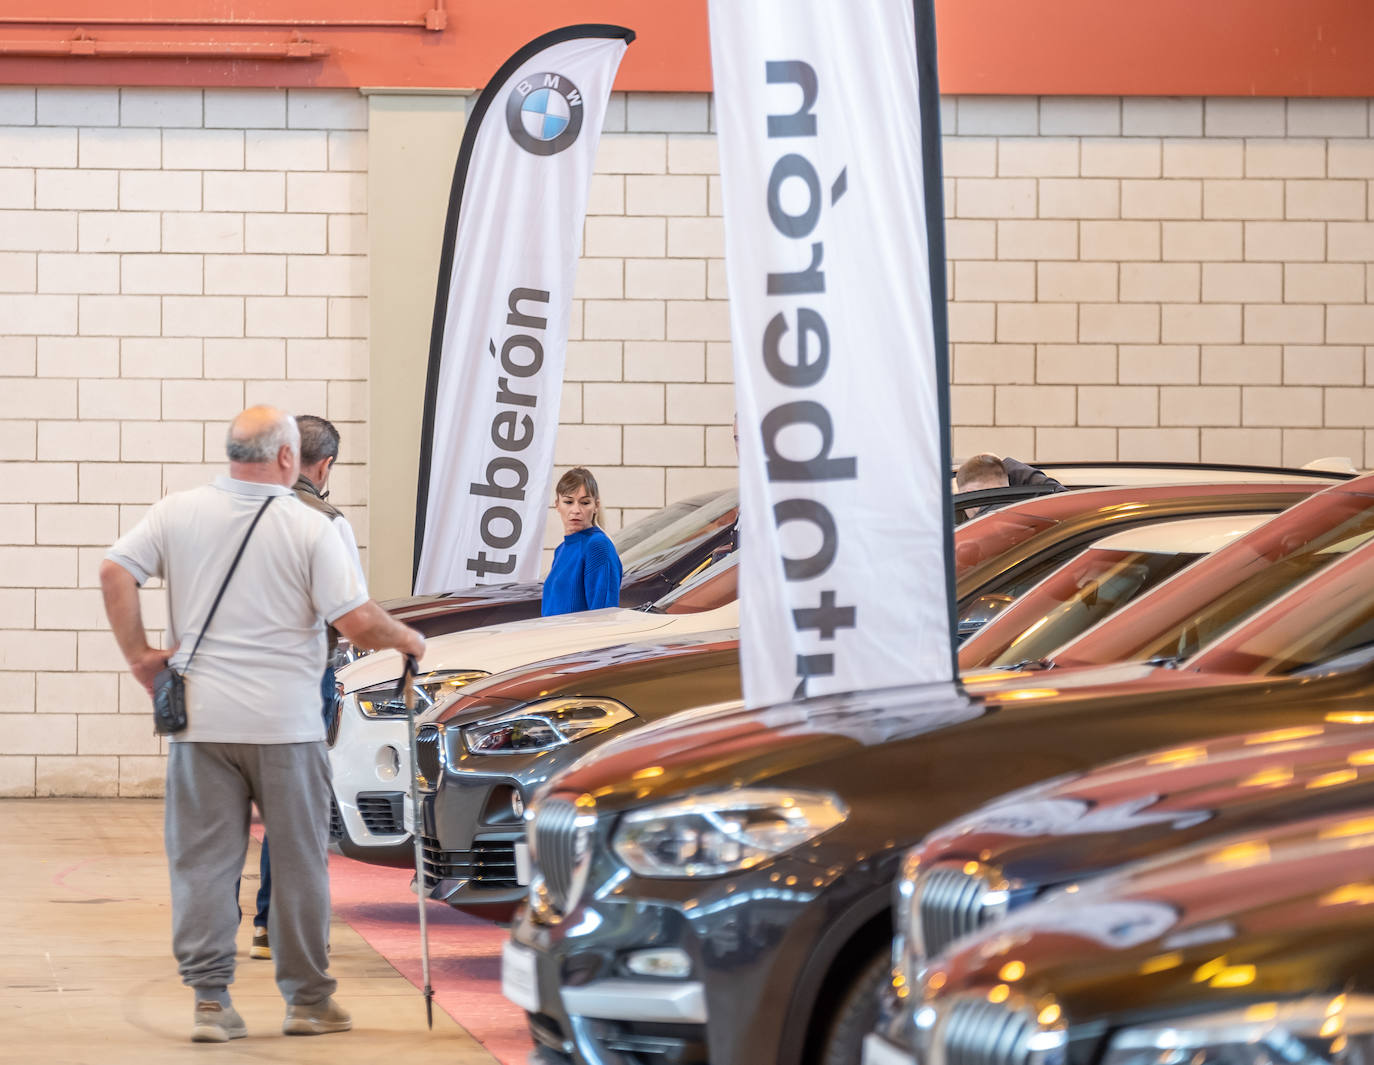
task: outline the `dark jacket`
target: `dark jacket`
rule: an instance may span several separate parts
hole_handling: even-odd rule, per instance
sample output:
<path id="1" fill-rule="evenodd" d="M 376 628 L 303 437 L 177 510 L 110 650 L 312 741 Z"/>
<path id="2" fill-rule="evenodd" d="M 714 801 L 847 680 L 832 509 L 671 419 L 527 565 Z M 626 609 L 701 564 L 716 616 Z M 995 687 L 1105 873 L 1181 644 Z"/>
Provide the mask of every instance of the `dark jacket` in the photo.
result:
<path id="1" fill-rule="evenodd" d="M 1008 485 L 1012 487 L 1028 485 L 1050 485 L 1053 491 L 1062 491 L 1067 490 L 1061 483 L 1035 468 L 1012 458 L 1006 457 L 1001 460 L 1008 479 Z"/>
<path id="2" fill-rule="evenodd" d="M 303 474 L 298 476 L 293 488 L 295 495 L 306 505 L 320 512 L 332 521 L 336 519 L 344 519 L 343 513 L 326 501 L 316 486 Z M 338 645 L 339 633 L 333 626 L 327 626 L 327 660 L 333 656 Z"/>

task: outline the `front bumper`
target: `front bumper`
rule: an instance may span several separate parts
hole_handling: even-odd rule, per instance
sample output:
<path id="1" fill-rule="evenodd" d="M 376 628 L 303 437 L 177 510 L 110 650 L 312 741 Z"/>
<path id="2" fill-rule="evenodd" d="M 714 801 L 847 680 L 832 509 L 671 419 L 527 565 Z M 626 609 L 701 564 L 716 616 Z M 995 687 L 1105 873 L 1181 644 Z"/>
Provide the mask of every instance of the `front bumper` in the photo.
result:
<path id="1" fill-rule="evenodd" d="M 602 886 L 556 924 L 540 923 L 524 908 L 512 928 L 512 950 L 528 952 L 530 999 L 508 996 L 526 1007 L 530 1032 L 545 1061 L 586 1065 L 741 1065 L 777 1061 L 795 994 L 825 923 L 823 891 L 789 890 L 786 885 L 813 885 L 816 869 L 804 861 L 784 858 L 764 868 L 707 881 L 638 880 L 624 875 L 591 878 Z M 641 950 L 679 949 L 690 959 L 690 971 L 681 979 L 640 977 L 627 968 L 627 958 Z"/>
<path id="2" fill-rule="evenodd" d="M 412 817 L 409 807 L 408 791 L 410 776 L 409 741 L 406 722 L 402 719 L 370 719 L 363 716 L 352 694 L 341 699 L 338 737 L 329 754 L 338 821 L 331 825 L 331 836 L 341 853 L 361 861 L 382 865 L 413 865 Z"/>
<path id="3" fill-rule="evenodd" d="M 474 916 L 501 922 L 508 922 L 527 892 L 530 865 L 523 823 L 515 813 L 510 796 L 519 790 L 516 781 L 486 781 L 483 786 L 454 786 L 447 781 L 434 793 L 420 797 L 424 867 L 424 888 L 427 896 Z"/>
<path id="4" fill-rule="evenodd" d="M 425 858 L 427 895 L 474 916 L 501 922 L 509 921 L 525 896 L 530 877 L 523 816 L 524 804 L 541 784 L 589 749 L 583 743 L 529 755 L 473 755 L 462 749 L 459 735 L 447 735 L 440 740 L 441 772 L 437 789 L 421 797 L 421 819 Z"/>

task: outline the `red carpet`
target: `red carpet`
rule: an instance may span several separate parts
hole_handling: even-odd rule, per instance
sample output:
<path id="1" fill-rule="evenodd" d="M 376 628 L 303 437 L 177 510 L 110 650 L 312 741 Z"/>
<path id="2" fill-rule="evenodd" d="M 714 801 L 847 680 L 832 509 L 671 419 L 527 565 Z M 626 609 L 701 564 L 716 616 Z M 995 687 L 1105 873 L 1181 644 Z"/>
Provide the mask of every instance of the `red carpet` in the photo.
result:
<path id="1" fill-rule="evenodd" d="M 532 1046 L 523 1012 L 500 993 L 500 954 L 508 930 L 461 914 L 442 903 L 427 903 L 432 984 L 436 1007 L 444 1010 L 505 1065 L 523 1065 Z M 413 873 L 407 870 L 376 867 L 331 854 L 330 867 L 333 910 L 418 989 L 423 987 L 417 901 L 409 886 Z M 423 995 L 417 990 L 414 1006 L 419 1023 L 423 1023 Z"/>

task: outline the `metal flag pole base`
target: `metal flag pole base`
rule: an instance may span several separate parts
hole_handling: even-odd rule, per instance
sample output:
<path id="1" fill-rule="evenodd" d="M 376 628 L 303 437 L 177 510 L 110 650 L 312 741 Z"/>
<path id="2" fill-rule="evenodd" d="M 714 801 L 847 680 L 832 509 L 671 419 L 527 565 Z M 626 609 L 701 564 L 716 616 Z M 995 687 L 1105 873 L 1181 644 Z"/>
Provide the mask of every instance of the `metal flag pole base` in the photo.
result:
<path id="1" fill-rule="evenodd" d="M 406 654 L 404 660 L 400 691 L 406 710 L 410 759 L 410 794 L 413 824 L 412 835 L 414 846 L 417 900 L 421 946 L 423 990 L 428 1028 L 433 1029 L 433 989 L 431 985 L 423 860 L 422 817 L 419 800 L 419 785 L 418 748 L 414 709 L 415 701 L 414 680 L 419 671 L 418 660 L 412 655 Z"/>

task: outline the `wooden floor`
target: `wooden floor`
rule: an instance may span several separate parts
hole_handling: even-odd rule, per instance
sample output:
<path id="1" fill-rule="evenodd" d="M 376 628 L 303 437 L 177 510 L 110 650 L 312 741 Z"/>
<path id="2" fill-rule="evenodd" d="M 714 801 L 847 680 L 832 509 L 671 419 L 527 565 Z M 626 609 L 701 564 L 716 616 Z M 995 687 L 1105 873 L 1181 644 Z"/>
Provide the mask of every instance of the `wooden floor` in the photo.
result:
<path id="1" fill-rule="evenodd" d="M 192 993 L 180 984 L 170 949 L 170 908 L 166 865 L 162 847 L 162 802 L 147 800 L 41 800 L 0 800 L 0 1061 L 49 1065 L 171 1065 L 213 1056 L 238 1063 L 403 1062 L 407 1065 L 492 1065 L 496 1060 L 439 1008 L 432 1033 L 426 1029 L 419 992 L 346 924 L 336 919 L 331 930 L 332 971 L 339 981 L 338 1000 L 354 1014 L 352 1032 L 316 1037 L 286 1037 L 279 1032 L 285 1007 L 272 979 L 272 963 L 247 959 L 251 917 L 245 917 L 239 937 L 239 968 L 230 992 L 249 1029 L 249 1037 L 226 1044 L 190 1044 Z M 243 910 L 252 915 L 258 851 L 253 844 L 243 884 Z"/>

